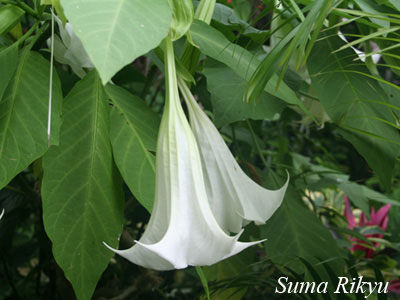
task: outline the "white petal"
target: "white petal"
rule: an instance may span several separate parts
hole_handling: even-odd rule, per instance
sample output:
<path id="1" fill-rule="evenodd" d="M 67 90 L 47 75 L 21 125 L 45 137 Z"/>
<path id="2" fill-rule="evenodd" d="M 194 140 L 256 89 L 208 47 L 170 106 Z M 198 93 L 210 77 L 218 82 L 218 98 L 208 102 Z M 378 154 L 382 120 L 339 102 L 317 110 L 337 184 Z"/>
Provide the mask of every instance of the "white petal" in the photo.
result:
<path id="1" fill-rule="evenodd" d="M 289 177 L 283 187 L 275 191 L 266 189 L 256 183 L 247 176 L 238 164 L 218 131 L 214 125 L 197 103 L 186 84 L 183 80 L 179 80 L 179 86 L 188 106 L 189 110 L 191 125 L 200 150 L 207 193 L 212 210 L 218 222 L 223 229 L 228 232 L 239 232 L 244 225 L 249 221 L 254 221 L 257 225 L 265 223 L 272 215 L 281 204 L 289 181 Z"/>
<path id="2" fill-rule="evenodd" d="M 91 61 L 79 38 L 74 34 L 71 37 L 71 42 L 65 55 L 65 59 L 66 58 L 78 64 L 82 67 L 89 68 L 94 68 L 94 66 Z"/>
<path id="3" fill-rule="evenodd" d="M 0 219 L 3 217 L 5 210 L 3 209 L 0 215 Z"/>
<path id="4" fill-rule="evenodd" d="M 62 43 L 61 42 L 58 37 L 55 37 L 55 54 L 56 60 L 61 63 L 70 65 L 74 72 L 80 77 L 84 77 L 87 73 L 82 68 L 95 68 L 89 57 L 80 40 L 75 33 L 71 24 L 66 22 L 65 29 L 61 21 L 56 15 L 56 20 L 58 25 Z"/>
<path id="5" fill-rule="evenodd" d="M 365 62 L 366 58 L 366 56 L 364 52 L 359 50 L 352 46 L 351 47 L 353 50 L 358 56 L 362 62 Z M 372 55 L 372 60 L 374 64 L 377 64 L 379 61 L 381 57 L 381 54 L 377 53 Z M 344 35 L 340 30 L 338 33 L 338 35 L 342 40 L 348 44 L 350 44 L 349 43 Z M 379 48 L 378 49 L 379 51 Z"/>
<path id="6" fill-rule="evenodd" d="M 174 62 L 173 56 L 167 65 L 169 66 L 167 78 L 172 81 L 167 83 L 167 101 L 160 127 L 157 147 L 156 166 L 156 184 L 155 205 L 148 225 L 145 232 L 139 241 L 132 248 L 125 250 L 112 250 L 134 263 L 149 268 L 160 270 L 180 269 L 192 265 L 210 265 L 238 253 L 246 248 L 263 241 L 248 243 L 237 242 L 240 235 L 230 236 L 225 233 L 218 224 L 211 210 L 207 196 L 204 183 L 200 156 L 196 141 L 180 104 L 176 81 Z"/>
<path id="7" fill-rule="evenodd" d="M 67 50 L 67 49 L 60 39 L 56 34 L 54 37 L 54 56 L 57 61 L 63 64 L 69 64 L 69 62 L 68 60 L 64 58 L 65 53 Z M 51 39 L 50 37 L 47 41 L 47 44 L 50 50 L 51 47 Z"/>
<path id="8" fill-rule="evenodd" d="M 70 23 L 66 23 L 65 28 L 60 18 L 56 16 L 55 15 L 55 19 L 58 25 L 59 31 L 62 41 L 67 48 L 70 46 L 71 40 L 69 31 L 72 29 L 72 25 Z"/>

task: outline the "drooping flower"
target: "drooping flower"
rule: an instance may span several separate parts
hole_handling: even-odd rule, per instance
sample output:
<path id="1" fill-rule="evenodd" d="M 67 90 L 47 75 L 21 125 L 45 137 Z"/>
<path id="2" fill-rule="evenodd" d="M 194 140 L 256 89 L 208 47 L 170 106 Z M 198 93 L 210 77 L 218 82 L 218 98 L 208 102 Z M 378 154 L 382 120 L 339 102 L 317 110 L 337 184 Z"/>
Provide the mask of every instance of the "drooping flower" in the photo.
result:
<path id="1" fill-rule="evenodd" d="M 356 222 L 355 218 L 351 209 L 350 203 L 347 194 L 344 198 L 345 202 L 345 216 L 347 220 L 349 229 L 353 229 L 357 226 L 361 227 L 366 226 L 375 226 L 379 227 L 384 231 L 386 231 L 388 224 L 388 214 L 392 204 L 387 204 L 383 206 L 376 212 L 374 207 L 372 207 L 370 215 L 370 220 L 368 220 L 365 214 L 361 213 L 358 224 Z M 353 246 L 351 249 L 353 251 L 363 251 L 366 258 L 372 258 L 374 254 L 374 250 L 369 248 L 365 247 L 365 242 L 356 238 L 352 238 Z M 384 234 L 368 234 L 364 236 L 367 238 L 383 238 Z M 375 242 L 373 246 L 378 247 L 379 243 Z"/>
<path id="2" fill-rule="evenodd" d="M 60 37 L 56 35 L 54 37 L 54 56 L 57 61 L 63 64 L 69 65 L 74 73 L 82 79 L 86 74 L 84 68 L 90 69 L 95 68 L 89 57 L 80 40 L 74 32 L 72 26 L 69 22 L 65 23 L 65 29 L 62 22 L 58 17 L 55 17 L 59 29 Z M 46 40 L 49 46 L 51 42 L 51 39 Z"/>
<path id="3" fill-rule="evenodd" d="M 126 250 L 111 250 L 132 262 L 141 266 L 158 270 L 180 269 L 189 266 L 210 265 L 236 254 L 246 248 L 262 241 L 248 243 L 238 242 L 239 234 L 235 236 L 230 236 L 223 231 L 214 216 L 208 201 L 202 170 L 199 152 L 195 138 L 181 106 L 178 91 L 172 42 L 166 37 L 165 45 L 166 87 L 167 91 L 166 102 L 158 136 L 156 160 L 156 187 L 154 208 L 149 222 L 143 235 L 134 246 Z"/>
<path id="4" fill-rule="evenodd" d="M 239 232 L 248 222 L 253 221 L 257 224 L 262 224 L 266 222 L 281 204 L 288 184 L 289 178 L 283 186 L 278 190 L 268 190 L 259 185 L 248 177 L 236 161 L 222 137 L 212 122 L 197 103 L 186 84 L 183 80 L 178 79 L 180 89 L 187 104 L 189 112 L 191 126 L 199 147 L 208 198 L 213 212 L 218 222 L 223 229 L 228 232 Z"/>

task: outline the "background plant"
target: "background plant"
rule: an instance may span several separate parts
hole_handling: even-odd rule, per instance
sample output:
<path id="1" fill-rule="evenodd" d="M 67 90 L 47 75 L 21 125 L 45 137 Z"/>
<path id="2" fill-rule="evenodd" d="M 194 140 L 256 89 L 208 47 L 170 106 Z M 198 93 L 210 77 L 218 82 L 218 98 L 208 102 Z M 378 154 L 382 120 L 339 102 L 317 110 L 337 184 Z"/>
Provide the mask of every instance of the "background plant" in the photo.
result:
<path id="1" fill-rule="evenodd" d="M 310 280 L 335 282 L 338 276 L 363 276 L 367 279 L 391 281 L 391 292 L 378 298 L 398 297 L 400 225 L 399 146 L 400 107 L 399 102 L 400 57 L 399 44 L 400 5 L 395 1 L 348 0 L 217 1 L 210 25 L 196 19 L 190 28 L 189 37 L 174 42 L 178 67 L 188 78 L 194 78 L 191 89 L 222 134 L 241 166 L 251 178 L 269 189 L 281 187 L 289 170 L 291 182 L 282 206 L 264 226 L 248 225 L 244 240 L 269 239 L 262 246 L 253 248 L 216 265 L 198 270 L 202 281 L 194 268 L 168 272 L 156 272 L 140 268 L 112 254 L 100 242 L 105 241 L 113 247 L 128 248 L 143 232 L 154 197 L 154 157 L 157 133 L 164 100 L 163 60 L 158 47 L 169 30 L 171 11 L 166 0 L 141 1 L 137 0 L 100 1 L 88 0 L 42 1 L 0 0 L 0 210 L 6 209 L 0 224 L 0 299 L 7 299 L 191 299 L 205 296 L 204 283 L 212 299 L 261 299 L 318 298 L 313 295 L 274 294 L 277 277 L 286 276 L 295 281 Z M 85 78 L 74 75 L 72 64 L 55 60 L 52 78 L 51 134 L 47 135 L 50 73 L 50 54 L 47 41 L 52 32 L 51 5 L 62 22 L 70 22 L 96 70 L 84 65 Z M 372 210 L 390 203 L 387 228 L 364 223 L 350 229 L 344 214 L 344 195 L 349 198 L 356 220 L 363 214 L 370 220 Z M 344 296 L 331 293 L 324 298 L 341 300 Z M 354 243 L 360 243 L 367 251 L 355 251 Z M 363 295 L 346 295 L 360 300 Z M 62 35 L 56 24 L 55 35 Z"/>

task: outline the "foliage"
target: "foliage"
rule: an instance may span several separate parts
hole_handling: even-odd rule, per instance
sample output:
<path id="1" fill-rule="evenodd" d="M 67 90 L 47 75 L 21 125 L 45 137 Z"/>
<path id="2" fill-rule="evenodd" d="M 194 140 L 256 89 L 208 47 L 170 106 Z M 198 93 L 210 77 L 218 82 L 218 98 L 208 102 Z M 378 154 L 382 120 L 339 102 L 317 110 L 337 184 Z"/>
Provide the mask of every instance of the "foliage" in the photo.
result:
<path id="1" fill-rule="evenodd" d="M 45 0 L 0 0 L 0 214 L 5 209 L 0 221 L 0 299 L 298 299 L 365 299 L 361 294 L 333 294 L 339 276 L 391 282 L 389 294 L 371 294 L 370 299 L 399 299 L 400 253 L 400 131 L 400 6 L 397 0 L 265 0 L 193 1 L 194 15 L 190 1 L 184 6 L 173 0 Z M 281 206 L 264 225 L 249 224 L 241 237 L 243 241 L 267 240 L 215 265 L 162 272 L 139 267 L 113 254 L 102 243 L 121 249 L 130 248 L 145 230 L 154 202 L 156 140 L 165 101 L 165 80 L 162 42 L 169 33 L 173 35 L 177 69 L 218 129 L 243 170 L 257 183 L 269 189 L 280 189 L 290 173 L 289 187 Z M 283 276 L 293 281 L 330 282 L 329 294 L 275 294 L 278 278 Z M 363 221 L 387 204 L 391 205 L 387 217 L 387 227 Z M 344 213 L 346 197 L 350 200 L 357 226 L 348 224 Z M 65 30 L 55 26 L 54 14 L 58 15 Z M 75 74 L 72 65 L 77 66 L 84 73 Z M 82 58 L 91 64 L 78 66 Z"/>

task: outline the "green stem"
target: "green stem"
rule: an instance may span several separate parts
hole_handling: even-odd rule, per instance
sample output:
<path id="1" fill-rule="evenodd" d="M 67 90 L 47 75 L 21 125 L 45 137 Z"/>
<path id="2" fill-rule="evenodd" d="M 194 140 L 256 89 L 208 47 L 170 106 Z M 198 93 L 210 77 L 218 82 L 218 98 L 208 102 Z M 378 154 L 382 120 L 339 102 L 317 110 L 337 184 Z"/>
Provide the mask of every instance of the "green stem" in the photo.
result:
<path id="1" fill-rule="evenodd" d="M 32 40 L 27 47 L 32 48 L 37 41 L 44 32 L 49 28 L 49 24 L 45 24 L 45 25 L 39 28 L 39 29 Z"/>
<path id="2" fill-rule="evenodd" d="M 198 266 L 195 267 L 195 268 L 198 275 L 200 279 L 207 297 L 208 300 L 210 300 L 210 294 L 209 290 L 208 283 L 207 279 L 203 271 L 202 267 Z"/>
<path id="3" fill-rule="evenodd" d="M 258 143 L 257 138 L 257 137 L 249 120 L 247 120 L 247 124 L 249 128 L 253 141 L 256 147 L 256 149 L 261 160 L 264 166 L 268 169 L 269 167 L 266 161 L 263 153 Z"/>
<path id="4" fill-rule="evenodd" d="M 166 109 L 170 108 L 172 105 L 179 109 L 180 105 L 176 105 L 177 102 L 179 102 L 179 96 L 177 79 L 173 43 L 170 37 L 171 36 L 167 36 L 164 41 L 164 61 L 165 69 L 166 91 Z"/>
<path id="5" fill-rule="evenodd" d="M 257 137 L 249 120 L 247 120 L 247 124 L 249 128 L 252 138 L 259 156 L 265 168 L 269 171 L 270 167 L 266 161 L 264 156 L 263 152 L 260 147 L 257 140 Z M 271 171 L 270 173 L 272 178 L 277 186 L 280 184 L 278 179 L 274 172 Z"/>
<path id="6" fill-rule="evenodd" d="M 24 10 L 30 15 L 38 19 L 39 19 L 38 13 L 28 5 L 20 0 L 17 0 L 16 4 L 21 8 Z"/>
<path id="7" fill-rule="evenodd" d="M 35 31 L 38 26 L 40 22 L 38 19 L 31 28 L 18 40 L 14 43 L 14 44 L 18 46 L 23 43 L 26 39 L 30 37 L 33 32 Z"/>
<path id="8" fill-rule="evenodd" d="M 186 41 L 181 59 L 184 66 L 191 74 L 194 74 L 200 58 L 200 51 L 187 41 Z M 216 2 L 216 0 L 201 0 L 196 10 L 195 15 L 195 19 L 198 19 L 208 24 L 210 24 L 214 10 Z M 188 84 L 190 88 L 190 83 L 188 83 Z"/>

